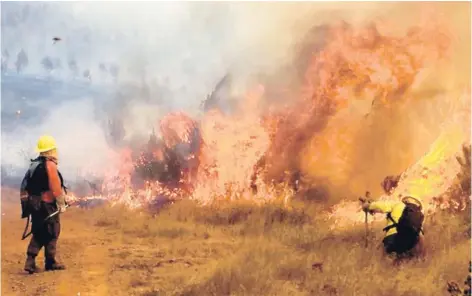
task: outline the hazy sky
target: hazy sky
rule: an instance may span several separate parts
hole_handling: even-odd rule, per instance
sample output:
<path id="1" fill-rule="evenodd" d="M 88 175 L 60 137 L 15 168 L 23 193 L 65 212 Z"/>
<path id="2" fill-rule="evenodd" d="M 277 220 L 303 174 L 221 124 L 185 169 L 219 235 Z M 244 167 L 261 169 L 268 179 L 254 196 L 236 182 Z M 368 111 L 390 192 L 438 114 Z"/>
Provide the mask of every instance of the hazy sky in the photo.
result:
<path id="1" fill-rule="evenodd" d="M 168 110 L 184 110 L 194 114 L 198 112 L 199 105 L 212 90 L 217 82 L 228 72 L 236 73 L 235 85 L 241 85 L 240 91 L 244 91 L 246 79 L 251 74 L 262 71 L 269 71 L 290 60 L 291 45 L 296 35 L 288 34 L 296 24 L 295 19 L 303 15 L 292 8 L 292 12 L 279 5 L 264 5 L 228 3 L 133 2 L 2 2 L 2 60 L 6 60 L 9 76 L 2 85 L 2 105 L 4 111 L 13 112 L 16 105 L 32 107 L 36 112 L 22 113 L 21 121 L 11 113 L 2 120 L 6 126 L 6 120 L 15 120 L 15 130 L 2 133 L 2 163 L 22 167 L 27 164 L 27 155 L 34 156 L 33 147 L 38 135 L 48 132 L 57 138 L 63 160 L 63 168 L 72 172 L 84 162 L 101 164 L 109 152 L 102 125 L 105 118 L 97 116 L 97 107 L 102 105 L 113 106 L 115 97 L 104 96 L 99 98 L 87 94 L 87 90 L 72 87 L 72 72 L 68 64 L 74 60 L 81 77 L 85 70 L 90 71 L 93 86 L 111 93 L 123 89 L 125 85 L 135 85 L 139 90 L 127 92 L 125 100 L 129 102 L 126 111 L 125 129 L 128 135 L 135 133 L 149 134 L 151 125 Z M 168 89 L 158 95 L 162 96 L 160 104 L 142 100 L 142 94 L 139 89 L 146 85 L 152 96 L 157 96 L 155 86 L 161 84 Z M 28 58 L 28 65 L 19 77 L 14 76 L 17 53 L 24 49 Z M 111 64 L 120 68 L 117 84 L 111 83 L 110 74 L 99 69 L 101 63 L 109 71 Z M 57 65 L 50 74 L 41 63 L 46 56 Z M 45 82 L 50 77 L 63 82 L 66 86 L 52 86 Z M 33 126 L 24 124 L 26 117 L 36 117 L 41 120 Z M 34 75 L 39 82 L 24 82 L 21 77 Z M 62 40 L 53 45 L 52 37 L 58 37 Z M 23 94 L 27 89 L 31 95 L 19 94 L 18 84 Z M 23 100 L 20 105 L 16 100 Z M 48 112 L 38 112 L 42 109 Z"/>

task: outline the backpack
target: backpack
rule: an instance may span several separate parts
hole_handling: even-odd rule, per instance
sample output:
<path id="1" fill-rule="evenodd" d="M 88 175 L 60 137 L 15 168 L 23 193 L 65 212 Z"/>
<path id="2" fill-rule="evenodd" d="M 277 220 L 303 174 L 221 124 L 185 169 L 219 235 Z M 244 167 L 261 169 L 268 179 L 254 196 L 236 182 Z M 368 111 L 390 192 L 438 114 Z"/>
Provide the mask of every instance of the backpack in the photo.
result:
<path id="1" fill-rule="evenodd" d="M 21 205 L 22 213 L 21 218 L 25 218 L 29 217 L 30 214 L 31 216 L 32 211 L 37 210 L 39 207 L 39 201 L 35 200 L 34 199 L 33 197 L 28 195 L 27 197 L 22 197 L 21 200 Z M 32 160 L 30 167 L 26 173 L 23 179 L 20 187 L 20 191 L 21 191 L 23 195 L 23 192 L 27 192 L 29 183 L 33 174 L 40 163 L 40 161 L 34 161 Z"/>
<path id="2" fill-rule="evenodd" d="M 388 212 L 387 218 L 391 220 L 394 224 L 384 228 L 384 231 L 387 231 L 393 227 L 397 227 L 397 233 L 401 235 L 409 235 L 418 236 L 420 232 L 424 234 L 422 228 L 424 220 L 424 215 L 421 210 L 422 210 L 421 206 L 416 205 L 411 203 L 405 202 L 405 207 L 401 216 L 397 224 Z"/>
<path id="3" fill-rule="evenodd" d="M 22 218 L 26 218 L 34 211 L 38 211 L 40 207 L 40 198 L 35 197 L 31 196 L 26 197 L 28 198 L 22 198 L 21 200 Z M 34 173 L 42 161 L 38 159 L 34 159 L 36 160 L 31 160 L 30 168 L 29 168 L 24 177 L 21 184 L 20 189 L 21 192 L 28 192 L 28 188 L 31 179 Z M 64 181 L 62 174 L 58 171 L 59 178 L 61 185 L 66 195 L 68 188 L 65 186 Z"/>

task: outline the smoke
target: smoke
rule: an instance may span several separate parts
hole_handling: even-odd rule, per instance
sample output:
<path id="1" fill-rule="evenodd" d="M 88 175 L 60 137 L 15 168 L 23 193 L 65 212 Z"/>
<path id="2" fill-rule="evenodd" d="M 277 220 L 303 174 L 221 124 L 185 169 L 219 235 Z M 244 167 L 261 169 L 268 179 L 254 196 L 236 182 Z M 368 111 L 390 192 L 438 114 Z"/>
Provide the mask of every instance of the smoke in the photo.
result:
<path id="1" fill-rule="evenodd" d="M 2 2 L 2 165 L 20 171 L 26 167 L 29 158 L 34 157 L 33 147 L 40 134 L 47 133 L 57 138 L 61 153 L 61 166 L 67 167 L 71 174 L 86 164 L 93 164 L 107 154 L 109 149 L 104 139 L 109 138 L 107 127 L 110 119 L 119 118 L 124 126 L 126 141 L 137 135 L 144 139 L 164 113 L 174 110 L 183 110 L 195 115 L 201 103 L 224 74 L 234 73 L 234 92 L 242 92 L 251 74 L 262 71 L 270 72 L 281 64 L 288 62 L 292 36 L 289 32 L 297 16 L 295 6 L 261 4 L 160 2 L 156 3 L 106 3 L 86 2 L 64 3 L 40 3 Z M 28 63 L 20 73 L 16 73 L 17 55 L 22 49 L 27 55 Z M 60 37 L 60 41 L 53 43 L 52 37 Z M 96 167 L 103 163 L 98 161 Z"/>
<path id="2" fill-rule="evenodd" d="M 371 128 L 364 127 L 358 139 L 355 144 L 360 152 L 352 167 L 350 187 L 362 192 L 364 188 L 372 189 L 372 193 L 380 193 L 379 183 L 383 177 L 387 175 L 400 173 L 413 164 L 428 151 L 435 140 L 453 123 L 455 130 L 464 134 L 463 142 L 470 142 L 470 94 L 470 46 L 471 42 L 470 21 L 470 13 L 466 12 L 470 7 L 470 3 L 465 5 L 446 5 L 429 7 L 440 10 L 442 15 L 435 14 L 425 21 L 427 25 L 433 25 L 437 21 L 447 28 L 449 48 L 446 57 L 440 61 L 432 61 L 424 65 L 409 91 L 403 95 L 404 102 L 391 110 L 379 111 L 372 120 Z M 441 38 L 440 27 L 431 38 Z M 460 150 L 460 145 L 451 149 Z M 356 173 L 353 168 L 359 168 Z"/>
<path id="3" fill-rule="evenodd" d="M 11 132 L 2 133 L 2 165 L 9 165 L 15 168 L 26 168 L 29 164 L 29 160 L 36 157 L 34 149 L 38 136 L 44 134 L 53 134 L 57 142 L 61 169 L 67 176 L 77 176 L 82 170 L 99 171 L 104 166 L 109 155 L 109 148 L 103 129 L 97 125 L 94 116 L 94 106 L 91 99 L 84 99 L 63 104 L 53 108 L 49 114 L 47 114 L 39 126 L 18 126 Z"/>
<path id="4" fill-rule="evenodd" d="M 184 110 L 195 115 L 201 103 L 221 77 L 231 71 L 243 71 L 234 66 L 240 63 L 245 64 L 244 71 L 248 73 L 253 69 L 261 67 L 258 57 L 265 49 L 273 54 L 279 50 L 269 50 L 262 37 L 269 33 L 270 26 L 276 19 L 265 19 L 265 26 L 255 30 L 258 16 L 250 14 L 248 10 L 238 6 L 233 12 L 231 4 L 198 4 L 174 2 L 146 3 L 83 3 L 2 3 L 2 64 L 7 65 L 2 71 L 2 158 L 2 165 L 21 170 L 25 168 L 29 157 L 34 157 L 33 146 L 41 133 L 51 134 L 57 139 L 60 151 L 62 169 L 67 169 L 70 175 L 87 165 L 101 166 L 111 146 L 105 142 L 109 120 L 119 117 L 125 131 L 124 140 L 129 140 L 136 136 L 146 137 L 164 113 L 174 110 Z M 23 49 L 28 57 L 28 65 L 19 75 L 15 72 L 16 54 Z M 92 97 L 86 94 L 93 89 L 98 89 L 99 94 Z M 81 85 L 64 91 L 64 85 Z M 51 61 L 49 69 L 44 68 L 45 59 Z M 36 77 L 33 85 L 24 77 Z M 53 45 L 52 37 L 58 37 L 62 39 Z M 56 89 L 51 81 L 61 82 Z M 85 93 L 78 93 L 78 88 L 83 89 Z M 23 88 L 30 90 L 25 96 Z M 18 109 L 22 115 L 14 116 Z"/>
<path id="5" fill-rule="evenodd" d="M 391 16 L 376 23 L 377 27 L 384 36 L 403 36 L 408 37 L 407 30 L 411 28 L 429 28 L 424 32 L 432 36 L 427 38 L 436 42 L 444 53 L 442 58 L 424 60 L 410 80 L 405 72 L 397 81 L 410 81 L 405 89 L 392 92 L 390 99 L 396 103 L 371 109 L 369 99 L 364 106 L 355 102 L 343 114 L 339 113 L 333 118 L 322 132 L 314 136 L 309 145 L 303 151 L 302 166 L 309 175 L 317 177 L 322 176 L 332 182 L 331 186 L 340 198 L 359 194 L 368 190 L 375 194 L 381 194 L 380 183 L 385 176 L 399 174 L 403 172 L 427 152 L 438 136 L 454 122 L 454 130 L 463 132 L 465 142 L 470 141 L 470 95 L 470 52 L 470 16 L 466 10 L 466 5 L 430 5 L 410 6 L 406 5 L 398 7 L 397 14 L 393 10 Z M 421 42 L 422 50 L 419 56 L 425 56 L 434 50 L 428 49 L 428 41 Z M 391 71 L 399 66 L 406 70 L 408 63 L 398 61 L 396 67 L 390 67 Z M 401 57 L 403 50 L 399 48 L 390 51 L 396 53 L 391 57 Z M 456 16 L 452 19 L 446 19 L 439 11 Z M 412 40 L 407 45 L 413 48 L 416 41 Z M 351 101 L 359 98 L 352 92 Z M 403 18 L 397 17 L 398 12 L 403 13 Z M 460 146 L 450 148 L 460 150 Z"/>
<path id="6" fill-rule="evenodd" d="M 400 31 L 422 15 L 420 4 L 366 3 L 255 3 L 125 2 L 116 3 L 96 2 L 2 3 L 2 65 L 5 58 L 9 72 L 14 72 L 16 55 L 22 49 L 28 54 L 28 65 L 18 77 L 35 76 L 50 90 L 42 95 L 40 107 L 36 99 L 37 93 L 29 94 L 20 108 L 32 110 L 21 122 L 12 113 L 18 109 L 15 100 L 23 96 L 19 94 L 4 96 L 9 91 L 20 93 L 17 89 L 2 82 L 2 124 L 10 128 L 2 128 L 2 165 L 23 169 L 27 164 L 24 150 L 30 158 L 37 137 L 43 133 L 52 134 L 58 141 L 62 169 L 71 177 L 84 169 L 98 169 L 107 164 L 109 151 L 115 147 L 109 140 L 109 120 L 119 118 L 123 125 L 125 142 L 137 138 L 145 140 L 157 125 L 157 120 L 170 111 L 182 110 L 195 117 L 199 115 L 201 103 L 225 74 L 231 74 L 231 95 L 238 96 L 262 77 L 270 77 L 271 85 L 295 87 L 303 83 L 299 67 L 306 67 L 304 60 L 294 66 L 294 61 L 299 58 L 301 42 L 311 28 L 338 20 L 344 20 L 354 25 L 385 17 L 403 19 L 392 24 Z M 393 127 L 394 115 L 387 121 L 378 115 L 375 124 L 379 130 L 382 125 L 387 131 L 364 130 L 360 139 L 358 159 L 350 164 L 375 173 L 399 170 L 422 151 L 424 144 L 400 162 L 379 163 L 404 143 L 418 135 L 418 131 L 404 133 L 403 139 L 395 144 L 396 137 L 389 137 L 388 149 L 377 146 L 379 133 L 401 134 L 412 125 L 397 121 Z M 441 85 L 456 89 L 456 80 L 470 81 L 470 71 L 459 78 L 455 70 L 465 73 L 464 65 L 470 65 L 470 38 L 463 31 L 455 30 L 460 37 L 469 40 L 467 49 L 464 40 L 455 41 L 461 45 L 460 58 L 454 57 L 453 69 L 446 72 L 454 76 L 446 81 L 440 74 Z M 78 86 L 67 91 L 55 89 L 50 80 Z M 369 165 L 362 166 L 372 149 L 373 144 L 380 155 Z M 314 174 L 334 179 L 337 173 L 334 167 L 324 168 L 325 174 Z M 436 8 L 449 9 L 450 13 L 465 9 L 445 5 L 430 4 Z M 45 69 L 42 62 L 47 57 L 54 66 L 52 71 Z M 459 28 L 467 18 L 462 14 L 453 25 Z M 413 151 L 420 140 L 408 145 L 408 151 Z M 56 36 L 63 39 L 53 45 L 52 38 Z M 284 96 L 284 100 L 290 104 L 296 99 Z M 324 46 L 322 36 L 318 36 L 319 46 Z M 364 177 L 358 184 L 370 185 Z M 269 104 L 277 97 L 268 96 Z M 358 108 L 369 110 L 370 104 Z M 361 143 L 373 143 L 365 147 Z M 96 94 L 88 95 L 93 90 Z"/>

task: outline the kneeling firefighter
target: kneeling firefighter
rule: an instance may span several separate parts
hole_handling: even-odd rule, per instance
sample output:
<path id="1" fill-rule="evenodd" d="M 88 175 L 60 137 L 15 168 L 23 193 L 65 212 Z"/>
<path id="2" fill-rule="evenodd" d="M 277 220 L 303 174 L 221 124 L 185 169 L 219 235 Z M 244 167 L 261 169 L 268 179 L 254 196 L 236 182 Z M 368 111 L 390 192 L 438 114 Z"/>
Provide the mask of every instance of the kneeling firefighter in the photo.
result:
<path id="1" fill-rule="evenodd" d="M 422 204 L 420 200 L 416 198 L 408 196 L 403 198 L 401 201 L 373 201 L 375 202 L 364 201 L 362 207 L 364 211 L 372 214 L 377 213 L 386 213 L 387 225 L 384 229 L 386 233 L 383 242 L 385 252 L 388 254 L 394 253 L 398 255 L 404 255 L 411 254 L 417 245 L 422 243 L 423 225 L 424 219 L 424 215 L 422 211 Z"/>
<path id="2" fill-rule="evenodd" d="M 31 164 L 22 182 L 20 192 L 21 196 L 22 218 L 27 218 L 31 215 L 32 224 L 31 229 L 32 237 L 27 249 L 27 257 L 24 270 L 31 274 L 36 271 L 35 259 L 42 247 L 45 247 L 45 268 L 47 271 L 52 270 L 64 270 L 65 266 L 56 261 L 56 248 L 57 242 L 60 232 L 60 224 L 59 213 L 63 213 L 66 209 L 65 192 L 66 190 L 62 176 L 57 168 L 58 158 L 56 147 L 56 142 L 52 136 L 44 135 L 38 140 L 36 150 L 39 154 L 38 158 L 31 160 Z M 23 239 L 27 236 L 23 235 Z"/>

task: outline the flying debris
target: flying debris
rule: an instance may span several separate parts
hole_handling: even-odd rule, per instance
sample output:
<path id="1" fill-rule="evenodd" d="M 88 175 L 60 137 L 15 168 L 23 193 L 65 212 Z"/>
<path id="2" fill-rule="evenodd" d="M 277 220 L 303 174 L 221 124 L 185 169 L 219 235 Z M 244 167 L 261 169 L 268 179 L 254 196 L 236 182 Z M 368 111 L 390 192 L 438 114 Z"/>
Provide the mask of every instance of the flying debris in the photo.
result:
<path id="1" fill-rule="evenodd" d="M 55 37 L 51 40 L 53 40 L 53 45 L 57 43 L 57 42 L 62 40 L 62 39 L 58 37 Z"/>

